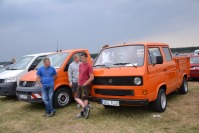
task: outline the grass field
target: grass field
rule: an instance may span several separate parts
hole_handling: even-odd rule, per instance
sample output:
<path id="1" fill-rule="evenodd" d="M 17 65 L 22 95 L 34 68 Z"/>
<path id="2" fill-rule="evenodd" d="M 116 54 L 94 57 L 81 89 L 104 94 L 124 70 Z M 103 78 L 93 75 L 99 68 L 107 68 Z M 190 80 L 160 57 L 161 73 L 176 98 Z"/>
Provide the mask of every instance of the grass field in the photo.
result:
<path id="1" fill-rule="evenodd" d="M 44 104 L 32 104 L 20 101 L 16 99 L 4 97 L 0 97 L 0 133 L 68 133 L 111 133 L 151 133 L 199 133 L 199 81 L 193 81 L 189 83 L 189 92 L 185 95 L 179 95 L 177 91 L 169 95 L 168 96 L 168 103 L 166 111 L 163 113 L 156 113 L 151 110 L 149 106 L 143 107 L 122 107 L 116 108 L 106 109 L 102 106 L 95 103 L 91 103 L 94 107 L 91 111 L 89 119 L 76 119 L 75 116 L 81 110 L 76 108 L 76 103 L 74 102 L 67 107 L 60 109 L 56 109 L 56 115 L 48 119 L 44 114 Z M 153 115 L 160 115 L 160 117 L 153 117 Z"/>

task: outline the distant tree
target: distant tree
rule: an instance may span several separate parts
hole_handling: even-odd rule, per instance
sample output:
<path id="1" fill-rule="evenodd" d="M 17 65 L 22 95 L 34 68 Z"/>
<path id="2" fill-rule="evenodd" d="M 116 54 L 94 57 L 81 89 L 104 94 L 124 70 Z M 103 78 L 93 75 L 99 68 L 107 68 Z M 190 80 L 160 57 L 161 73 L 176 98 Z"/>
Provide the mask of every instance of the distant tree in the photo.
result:
<path id="1" fill-rule="evenodd" d="M 171 48 L 171 52 L 174 53 L 192 53 L 196 50 L 199 49 L 199 46 L 195 47 L 185 47 L 175 48 Z"/>

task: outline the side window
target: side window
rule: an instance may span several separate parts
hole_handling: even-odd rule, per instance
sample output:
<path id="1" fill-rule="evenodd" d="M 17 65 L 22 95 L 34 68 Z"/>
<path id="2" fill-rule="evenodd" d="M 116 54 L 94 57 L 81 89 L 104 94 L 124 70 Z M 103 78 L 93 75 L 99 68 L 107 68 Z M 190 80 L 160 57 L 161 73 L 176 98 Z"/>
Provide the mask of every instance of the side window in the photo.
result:
<path id="1" fill-rule="evenodd" d="M 166 59 L 166 61 L 171 61 L 172 59 L 171 54 L 168 47 L 167 47 L 163 48 L 163 49 Z"/>
<path id="2" fill-rule="evenodd" d="M 68 62 L 65 67 L 64 71 L 68 71 L 69 65 L 74 61 L 73 56 L 75 54 L 73 54 Z M 77 52 L 79 53 L 74 53 L 77 54 L 80 56 L 82 52 Z"/>
<path id="3" fill-rule="evenodd" d="M 46 56 L 41 56 L 37 57 L 34 61 L 30 67 L 28 71 L 30 71 L 34 69 L 43 59 L 43 58 L 47 56 L 45 55 Z"/>
<path id="4" fill-rule="evenodd" d="M 154 48 L 148 48 L 148 64 L 156 64 L 157 63 L 156 58 L 156 56 L 161 56 L 159 48 L 158 48 L 152 47 Z"/>

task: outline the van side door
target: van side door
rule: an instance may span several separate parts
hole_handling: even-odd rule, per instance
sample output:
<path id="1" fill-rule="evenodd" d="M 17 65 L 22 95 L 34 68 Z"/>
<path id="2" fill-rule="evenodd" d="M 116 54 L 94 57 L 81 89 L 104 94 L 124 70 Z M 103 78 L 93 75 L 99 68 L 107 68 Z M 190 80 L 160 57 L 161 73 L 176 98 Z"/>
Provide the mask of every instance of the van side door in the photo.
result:
<path id="1" fill-rule="evenodd" d="M 177 85 L 177 74 L 176 70 L 177 72 L 176 64 L 174 60 L 172 60 L 171 51 L 170 53 L 169 47 L 162 47 L 164 58 L 164 63 L 165 67 L 164 69 L 166 77 L 167 89 L 167 93 L 169 93 L 176 89 Z"/>
<path id="2" fill-rule="evenodd" d="M 150 93 L 154 94 L 154 98 L 155 98 L 157 89 L 160 89 L 158 88 L 160 84 L 164 83 L 166 77 L 165 76 L 164 65 L 162 64 L 156 64 L 157 62 L 156 57 L 158 56 L 162 56 L 161 52 L 160 47 L 156 46 L 152 46 L 147 48 L 149 49 L 145 52 L 149 52 L 147 54 L 148 61 L 147 65 L 148 73 L 148 82 L 147 80 L 148 85 L 147 85 L 149 88 L 149 93 Z"/>

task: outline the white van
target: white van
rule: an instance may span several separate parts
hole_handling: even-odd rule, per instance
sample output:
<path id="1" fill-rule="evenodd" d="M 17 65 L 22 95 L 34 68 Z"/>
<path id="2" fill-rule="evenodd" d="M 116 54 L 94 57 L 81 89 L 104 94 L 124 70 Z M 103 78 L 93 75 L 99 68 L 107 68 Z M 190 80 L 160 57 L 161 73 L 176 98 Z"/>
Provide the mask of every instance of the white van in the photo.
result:
<path id="1" fill-rule="evenodd" d="M 28 72 L 32 70 L 41 62 L 43 58 L 49 54 L 53 53 L 52 52 L 50 53 L 43 53 L 28 55 L 20 57 L 22 58 L 16 59 L 18 60 L 7 69 L 4 71 L 0 73 L 0 96 L 16 96 L 16 88 L 18 84 L 19 86 L 19 81 L 22 76 Z"/>

